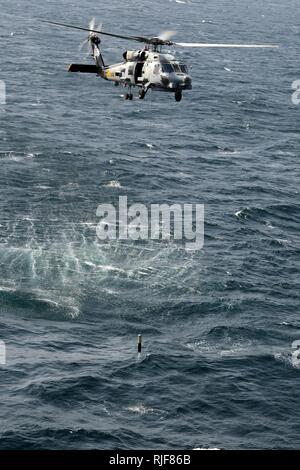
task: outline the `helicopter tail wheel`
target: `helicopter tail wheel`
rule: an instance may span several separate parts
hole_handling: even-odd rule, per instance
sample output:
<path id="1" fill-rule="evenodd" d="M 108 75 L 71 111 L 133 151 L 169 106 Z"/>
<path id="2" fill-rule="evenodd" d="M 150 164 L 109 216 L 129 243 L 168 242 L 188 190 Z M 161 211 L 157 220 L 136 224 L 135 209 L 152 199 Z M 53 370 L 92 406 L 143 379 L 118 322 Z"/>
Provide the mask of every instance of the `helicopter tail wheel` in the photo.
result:
<path id="1" fill-rule="evenodd" d="M 182 99 L 182 93 L 181 91 L 177 91 L 175 94 L 175 98 L 176 102 L 180 102 Z"/>

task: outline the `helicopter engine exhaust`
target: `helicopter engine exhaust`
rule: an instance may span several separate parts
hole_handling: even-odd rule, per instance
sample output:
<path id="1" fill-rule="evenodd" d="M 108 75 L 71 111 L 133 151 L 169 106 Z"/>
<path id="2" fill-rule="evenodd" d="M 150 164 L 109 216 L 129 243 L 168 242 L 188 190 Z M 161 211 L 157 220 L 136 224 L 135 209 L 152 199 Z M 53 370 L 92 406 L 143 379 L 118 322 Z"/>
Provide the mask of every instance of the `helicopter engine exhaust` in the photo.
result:
<path id="1" fill-rule="evenodd" d="M 126 62 L 143 61 L 147 58 L 147 51 L 134 51 L 128 50 L 124 52 L 123 57 Z"/>

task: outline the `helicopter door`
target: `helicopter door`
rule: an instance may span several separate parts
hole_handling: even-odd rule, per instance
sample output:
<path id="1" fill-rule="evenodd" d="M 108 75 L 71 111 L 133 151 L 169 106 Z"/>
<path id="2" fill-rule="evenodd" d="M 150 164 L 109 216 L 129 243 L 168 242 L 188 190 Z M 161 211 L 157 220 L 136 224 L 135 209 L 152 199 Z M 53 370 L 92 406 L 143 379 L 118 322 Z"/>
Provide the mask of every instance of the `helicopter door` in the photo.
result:
<path id="1" fill-rule="evenodd" d="M 135 83 L 141 82 L 142 80 L 142 74 L 143 70 L 144 62 L 139 62 L 136 64 L 135 71 L 135 76 L 134 74 Z"/>

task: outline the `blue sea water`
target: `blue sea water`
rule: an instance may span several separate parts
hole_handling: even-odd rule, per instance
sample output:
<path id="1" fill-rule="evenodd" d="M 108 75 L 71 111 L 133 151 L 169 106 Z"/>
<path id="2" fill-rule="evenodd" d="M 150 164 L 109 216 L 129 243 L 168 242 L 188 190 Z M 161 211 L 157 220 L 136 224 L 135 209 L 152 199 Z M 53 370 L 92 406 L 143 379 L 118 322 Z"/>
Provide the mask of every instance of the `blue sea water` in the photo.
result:
<path id="1" fill-rule="evenodd" d="M 6 83 L 7 99 L 0 112 L 0 339 L 6 343 L 7 363 L 0 367 L 0 449 L 60 449 L 269 448 L 300 448 L 300 371 L 292 360 L 292 342 L 300 339 L 299 300 L 300 223 L 299 176 L 299 106 L 293 105 L 291 83 L 300 78 L 299 62 L 300 4 L 295 0 L 225 0 L 76 1 L 0 0 L 0 79 Z M 194 88 L 177 104 L 170 94 L 149 93 L 144 101 L 123 102 L 121 90 L 93 76 L 65 73 L 69 63 L 89 60 L 77 47 L 86 34 L 38 23 L 37 17 L 85 25 L 94 15 L 107 31 L 151 35 L 166 29 L 176 30 L 178 42 L 280 43 L 280 50 L 180 50 L 177 54 L 191 66 Z M 96 236 L 97 206 L 104 202 L 117 203 L 119 195 L 127 195 L 129 203 L 205 203 L 205 243 L 202 251 L 188 252 L 176 242 L 140 241 L 100 243 Z M 108 38 L 103 40 L 103 52 L 107 63 L 119 61 L 124 50 L 136 45 Z M 141 332 L 145 340 L 141 357 L 136 352 L 136 336 Z"/>

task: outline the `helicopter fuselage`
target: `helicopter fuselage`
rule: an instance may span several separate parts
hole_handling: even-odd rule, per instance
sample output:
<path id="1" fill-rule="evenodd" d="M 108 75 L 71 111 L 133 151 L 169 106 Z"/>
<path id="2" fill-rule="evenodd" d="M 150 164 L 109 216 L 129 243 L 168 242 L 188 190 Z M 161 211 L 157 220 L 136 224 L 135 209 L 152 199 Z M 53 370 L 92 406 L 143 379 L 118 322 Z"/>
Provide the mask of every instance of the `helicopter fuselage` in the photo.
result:
<path id="1" fill-rule="evenodd" d="M 175 92 L 179 90 L 192 90 L 192 80 L 188 73 L 187 66 L 177 61 L 173 55 L 147 51 L 126 51 L 124 55 L 125 61 L 122 63 L 114 64 L 103 69 L 103 77 L 107 80 L 127 86 L 149 87 L 153 90 L 171 92 Z"/>
<path id="2" fill-rule="evenodd" d="M 136 51 L 126 51 L 123 55 L 124 62 L 106 66 L 104 62 L 100 48 L 101 39 L 97 36 L 92 34 L 90 41 L 92 48 L 92 53 L 95 63 L 95 70 L 103 79 L 113 82 L 117 85 L 121 85 L 128 88 L 129 92 L 124 97 L 131 100 L 133 96 L 131 92 L 131 87 L 140 87 L 139 98 L 143 99 L 149 89 L 155 91 L 174 92 L 176 101 L 180 101 L 182 97 L 182 90 L 192 90 L 192 80 L 188 72 L 187 66 L 183 63 L 178 61 L 173 55 L 145 49 Z M 84 71 L 77 68 L 74 65 L 68 70 L 73 71 Z"/>

